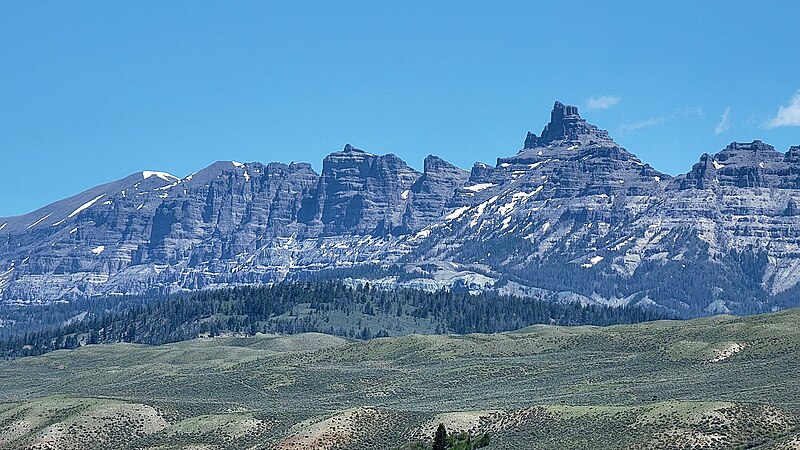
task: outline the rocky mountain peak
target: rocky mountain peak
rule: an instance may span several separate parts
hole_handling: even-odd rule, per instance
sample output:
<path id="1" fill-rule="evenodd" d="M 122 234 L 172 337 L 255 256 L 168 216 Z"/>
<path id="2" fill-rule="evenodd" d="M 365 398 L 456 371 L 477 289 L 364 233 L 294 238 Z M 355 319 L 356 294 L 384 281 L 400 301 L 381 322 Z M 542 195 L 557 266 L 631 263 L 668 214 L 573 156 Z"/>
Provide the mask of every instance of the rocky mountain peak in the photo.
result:
<path id="1" fill-rule="evenodd" d="M 599 141 L 611 141 L 607 131 L 599 129 L 597 126 L 590 124 L 580 116 L 577 107 L 556 101 L 551 112 L 550 122 L 544 128 L 540 137 L 530 131 L 525 139 L 524 148 L 530 148 L 545 147 L 555 142 L 573 144 L 583 144 L 592 140 Z"/>
<path id="2" fill-rule="evenodd" d="M 402 219 L 402 232 L 415 232 L 441 219 L 446 210 L 446 205 L 453 197 L 456 189 L 461 187 L 469 180 L 470 173 L 434 155 L 428 155 L 424 161 L 424 172 L 411 186 L 409 191 L 401 194 L 401 198 L 408 199 Z"/>
<path id="3" fill-rule="evenodd" d="M 798 162 L 798 154 L 791 149 L 785 154 L 776 151 L 774 147 L 758 140 L 747 143 L 733 142 L 714 155 L 703 154 L 698 162 L 692 168 L 690 172 L 679 177 L 680 188 L 685 188 L 713 189 L 718 186 L 789 188 L 793 189 L 800 185 Z"/>
<path id="4" fill-rule="evenodd" d="M 343 149 L 344 152 L 359 152 L 364 153 L 364 151 L 360 149 L 354 147 L 350 144 L 349 143 L 345 145 Z"/>
<path id="5" fill-rule="evenodd" d="M 608 132 L 588 123 L 578 114 L 578 107 L 555 102 L 549 123 L 544 127 L 541 138 L 530 132 L 523 148 L 515 156 L 498 158 L 495 168 L 477 163 L 473 168 L 469 182 L 477 186 L 503 186 L 509 182 L 530 184 L 525 188 L 535 189 L 542 185 L 543 196 L 566 197 L 585 195 L 649 195 L 660 190 L 671 177 L 657 171 L 617 144 L 609 137 Z M 464 194 L 477 199 L 483 198 L 468 192 Z M 487 189 L 485 195 L 492 193 Z"/>
<path id="6" fill-rule="evenodd" d="M 424 173 L 438 172 L 447 171 L 458 172 L 462 172 L 466 173 L 466 171 L 437 156 L 433 155 L 428 155 L 424 161 Z"/>
<path id="7" fill-rule="evenodd" d="M 556 102 L 540 137 L 530 132 L 524 149 L 513 156 L 498 158 L 496 165 L 476 163 L 470 173 L 434 155 L 426 157 L 422 174 L 393 154 L 373 154 L 348 144 L 325 157 L 319 174 L 307 163 L 221 161 L 181 179 L 163 172 L 145 171 L 86 191 L 20 217 L 0 218 L 0 302 L 47 301 L 113 293 L 168 292 L 341 275 L 393 285 L 505 290 L 536 295 L 565 292 L 581 301 L 643 302 L 693 315 L 721 306 L 749 311 L 782 291 L 797 297 L 800 287 L 798 247 L 800 242 L 800 145 L 783 154 L 763 142 L 732 143 L 720 151 L 703 155 L 688 174 L 675 177 L 660 173 L 617 144 L 602 130 L 582 119 L 576 107 Z M 679 287 L 693 282 L 696 272 L 704 287 L 688 291 Z M 677 289 L 648 289 L 658 285 Z"/>
<path id="8" fill-rule="evenodd" d="M 764 158 L 771 159 L 781 159 L 782 155 L 776 151 L 774 147 L 759 140 L 755 140 L 749 143 L 733 142 L 714 156 L 719 160 L 736 159 L 755 160 Z"/>

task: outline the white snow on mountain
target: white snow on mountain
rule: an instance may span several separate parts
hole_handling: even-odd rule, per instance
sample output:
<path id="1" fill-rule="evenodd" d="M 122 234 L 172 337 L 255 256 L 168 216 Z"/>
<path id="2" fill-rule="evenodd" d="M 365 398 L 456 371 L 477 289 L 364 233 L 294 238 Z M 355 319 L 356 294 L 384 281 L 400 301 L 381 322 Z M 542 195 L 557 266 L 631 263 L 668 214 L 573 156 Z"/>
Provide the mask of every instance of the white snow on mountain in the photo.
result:
<path id="1" fill-rule="evenodd" d="M 597 255 L 592 257 L 591 257 L 588 262 L 581 265 L 581 267 L 586 268 L 590 268 L 602 261 L 605 257 Z"/>
<path id="2" fill-rule="evenodd" d="M 75 216 L 86 209 L 90 207 L 100 199 L 106 195 L 105 193 L 99 195 L 93 199 L 87 202 L 80 206 L 68 215 L 67 218 L 71 218 Z"/>
<path id="3" fill-rule="evenodd" d="M 27 226 L 27 229 L 30 229 L 37 225 L 52 215 L 52 213 L 48 213 L 48 214 L 37 220 L 31 224 Z"/>
<path id="4" fill-rule="evenodd" d="M 465 186 L 464 189 L 473 192 L 477 192 L 496 186 L 495 184 L 491 183 L 479 183 L 481 184 L 477 184 L 469 186 Z"/>
<path id="5" fill-rule="evenodd" d="M 465 212 L 471 208 L 468 206 L 464 206 L 458 208 L 451 213 L 446 216 L 445 217 L 446 220 L 452 220 L 456 219 L 462 215 Z"/>
<path id="6" fill-rule="evenodd" d="M 154 176 L 168 182 L 171 182 L 179 179 L 180 178 L 166 172 L 154 171 L 143 171 L 142 173 L 143 179 L 147 179 Z"/>
<path id="7" fill-rule="evenodd" d="M 459 286 L 469 291 L 507 288 L 514 279 L 514 289 L 582 301 L 640 304 L 691 312 L 736 310 L 732 302 L 748 305 L 768 304 L 771 295 L 795 288 L 800 280 L 800 147 L 781 153 L 761 142 L 732 144 L 718 154 L 704 155 L 689 173 L 675 177 L 654 170 L 579 117 L 575 108 L 557 104 L 541 136 L 530 133 L 524 148 L 512 156 L 498 158 L 496 166 L 478 163 L 468 172 L 434 156 L 421 174 L 393 155 L 372 155 L 351 147 L 327 157 L 320 175 L 308 164 L 218 162 L 181 180 L 167 173 L 146 171 L 94 188 L 23 216 L 0 218 L 0 268 L 16 263 L 14 273 L 0 289 L 3 302 L 38 298 L 50 300 L 116 292 L 140 293 L 152 288 L 167 292 L 254 283 L 263 284 L 314 276 L 331 271 L 347 275 L 350 269 L 372 274 L 388 285 Z M 683 283 L 696 272 L 708 277 L 708 289 L 689 298 L 677 298 L 686 292 L 668 288 Z M 746 299 L 736 290 L 744 281 L 734 278 L 744 270 L 753 271 L 763 290 Z M 37 226 L 50 217 L 56 226 L 71 218 L 70 227 Z M 666 289 L 651 290 L 641 270 Z M 463 270 L 473 273 L 450 282 L 452 274 Z M 473 283 L 476 273 L 488 283 Z M 599 290 L 608 298 L 594 298 Z"/>

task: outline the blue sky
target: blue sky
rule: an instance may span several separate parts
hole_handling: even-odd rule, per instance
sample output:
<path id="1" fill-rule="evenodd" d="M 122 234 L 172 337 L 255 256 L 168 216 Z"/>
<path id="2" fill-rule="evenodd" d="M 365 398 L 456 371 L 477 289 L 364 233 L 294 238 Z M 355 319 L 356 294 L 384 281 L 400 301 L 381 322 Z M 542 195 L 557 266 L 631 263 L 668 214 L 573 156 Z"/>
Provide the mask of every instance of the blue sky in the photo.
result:
<path id="1" fill-rule="evenodd" d="M 797 31 L 800 1 L 772 1 L 759 6 L 745 1 L 637 2 L 618 1 L 528 2 L 333 1 L 183 2 L 15 2 L 3 2 L 0 12 L 0 216 L 20 214 L 102 183 L 142 170 L 165 170 L 181 177 L 217 160 L 310 162 L 319 170 L 324 156 L 348 143 L 375 153 L 395 153 L 419 169 L 426 154 L 434 153 L 463 167 L 517 152 L 528 130 L 540 133 L 554 100 L 578 105 L 584 118 L 610 131 L 618 142 L 661 171 L 673 174 L 687 171 L 703 152 L 714 153 L 730 142 L 762 139 L 782 151 L 800 143 L 800 37 Z"/>

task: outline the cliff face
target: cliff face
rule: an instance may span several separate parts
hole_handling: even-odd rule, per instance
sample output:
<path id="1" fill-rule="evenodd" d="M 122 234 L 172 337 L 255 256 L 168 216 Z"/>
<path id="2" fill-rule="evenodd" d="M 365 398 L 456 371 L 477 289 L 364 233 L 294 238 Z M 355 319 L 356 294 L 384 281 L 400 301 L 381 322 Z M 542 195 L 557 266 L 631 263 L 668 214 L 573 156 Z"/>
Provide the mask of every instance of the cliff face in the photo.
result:
<path id="1" fill-rule="evenodd" d="M 316 207 L 312 223 L 320 224 L 323 235 L 328 236 L 344 234 L 368 234 L 380 236 L 390 234 L 398 227 L 402 225 L 401 217 L 408 200 L 408 190 L 420 174 L 395 155 L 373 155 L 348 145 L 342 151 L 331 154 L 324 159 L 322 174 L 319 180 L 315 201 Z"/>
<path id="2" fill-rule="evenodd" d="M 438 157 L 430 155 L 424 160 L 424 172 L 411 186 L 409 190 L 402 192 L 401 196 L 407 200 L 406 207 L 402 217 L 402 232 L 407 233 L 416 232 L 441 219 L 446 210 L 447 203 L 453 199 L 456 189 L 464 186 L 470 175 L 468 171 L 461 169 Z"/>
<path id="3" fill-rule="evenodd" d="M 96 294 L 163 292 L 324 276 L 352 277 L 385 286 L 487 290 L 559 299 L 670 308 L 688 316 L 721 311 L 751 311 L 783 306 L 800 280 L 800 146 L 783 154 L 761 142 L 733 143 L 715 155 L 704 154 L 689 173 L 675 177 L 660 173 L 614 142 L 607 132 L 583 120 L 575 107 L 556 103 L 540 137 L 530 132 L 517 155 L 499 158 L 494 166 L 478 163 L 468 172 L 432 155 L 425 159 L 423 174 L 416 171 L 395 155 L 375 155 L 349 146 L 324 158 L 321 175 L 305 164 L 219 162 L 183 179 L 159 172 L 143 172 L 87 191 L 23 216 L 0 219 L 0 291 L 5 302 L 47 301 Z"/>

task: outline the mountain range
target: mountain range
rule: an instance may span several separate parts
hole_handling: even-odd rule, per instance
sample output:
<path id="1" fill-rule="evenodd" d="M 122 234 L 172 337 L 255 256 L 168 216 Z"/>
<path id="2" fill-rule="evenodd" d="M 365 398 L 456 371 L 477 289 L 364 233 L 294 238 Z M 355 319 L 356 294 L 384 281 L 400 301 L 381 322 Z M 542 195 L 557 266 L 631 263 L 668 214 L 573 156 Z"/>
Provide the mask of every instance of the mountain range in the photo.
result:
<path id="1" fill-rule="evenodd" d="M 377 155 L 349 146 L 324 158 L 320 174 L 308 163 L 217 162 L 184 178 L 148 170 L 96 187 L 21 216 L 0 218 L 0 298 L 5 303 L 51 302 L 98 295 L 161 294 L 228 286 L 333 278 L 385 287 L 486 291 L 560 301 L 659 308 L 688 317 L 724 312 L 745 313 L 768 311 L 798 304 L 800 275 L 800 145 L 781 153 L 761 141 L 731 144 L 715 154 L 703 154 L 689 172 L 675 177 L 660 172 L 614 142 L 607 132 L 581 118 L 576 107 L 556 102 L 540 135 L 528 132 L 521 150 L 492 164 L 476 163 L 469 172 L 430 154 L 421 173 L 393 154 Z"/>

